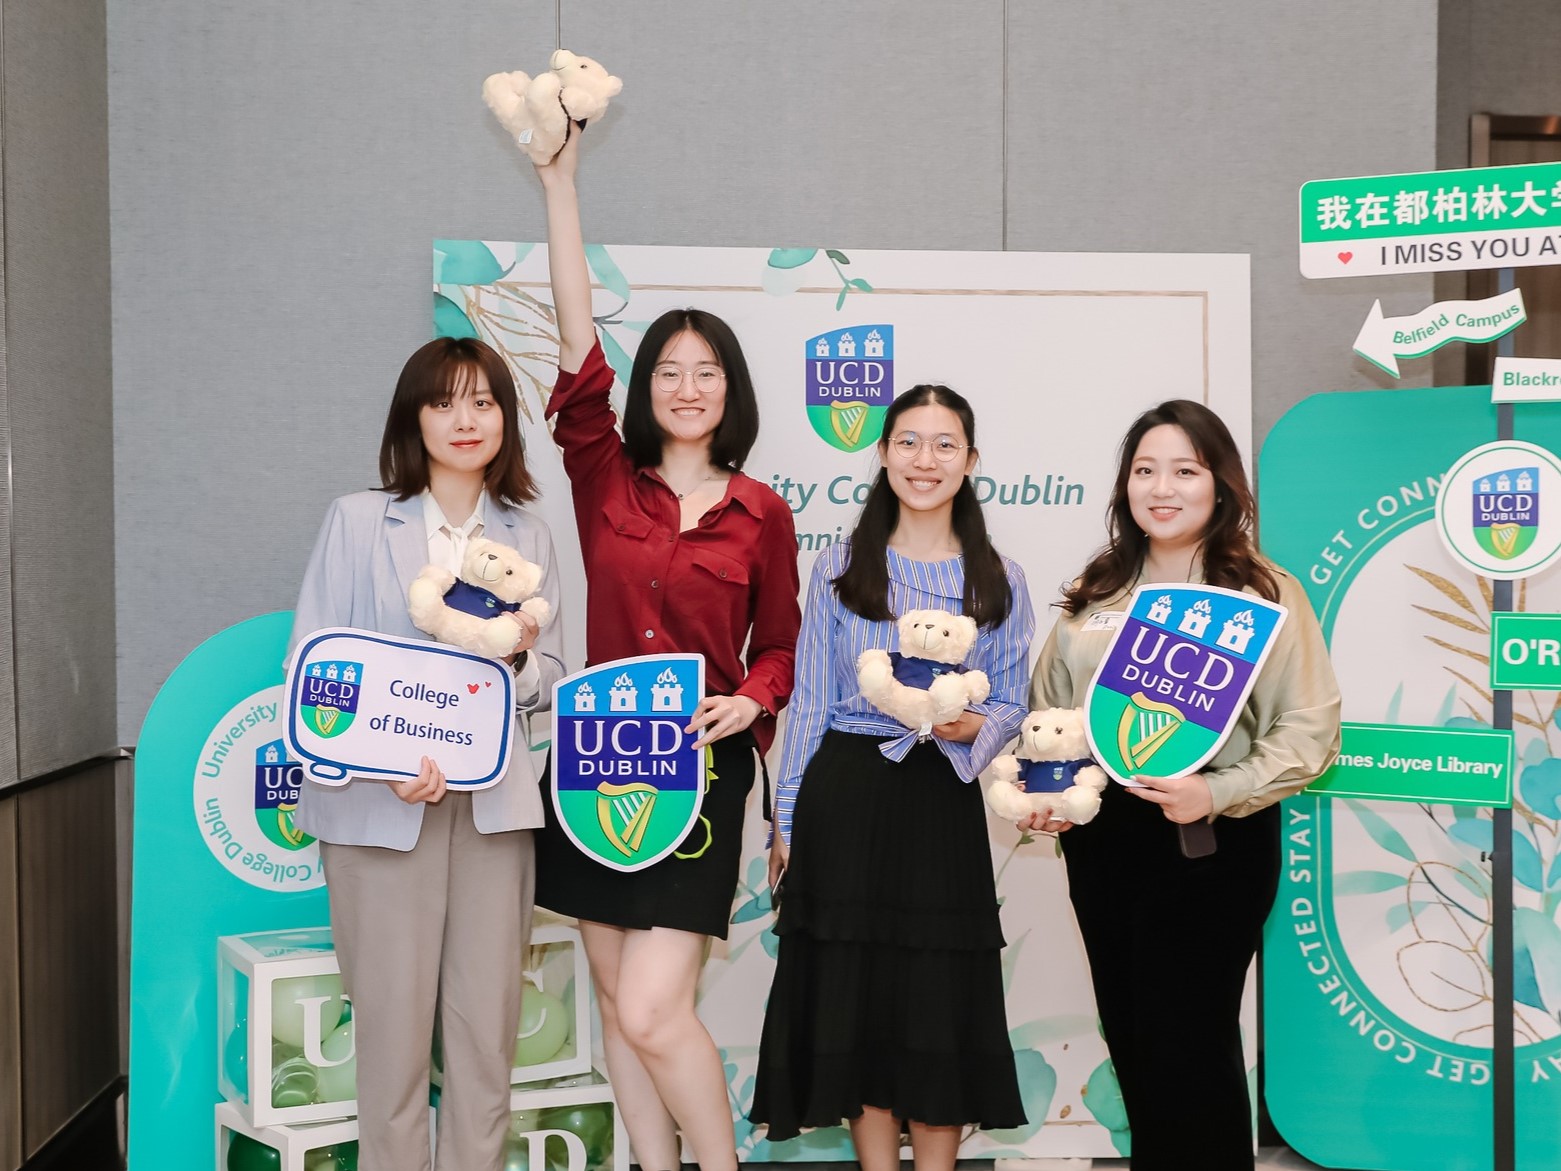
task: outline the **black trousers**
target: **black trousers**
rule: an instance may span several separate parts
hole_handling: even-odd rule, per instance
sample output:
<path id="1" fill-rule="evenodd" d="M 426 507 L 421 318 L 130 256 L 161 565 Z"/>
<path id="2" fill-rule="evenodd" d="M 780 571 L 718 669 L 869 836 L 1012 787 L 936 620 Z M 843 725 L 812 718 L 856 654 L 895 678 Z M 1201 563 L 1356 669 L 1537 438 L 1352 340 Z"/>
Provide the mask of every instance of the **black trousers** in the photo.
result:
<path id="1" fill-rule="evenodd" d="M 1254 1166 L 1251 1112 L 1238 1022 L 1243 984 L 1276 892 L 1280 864 L 1279 809 L 1275 805 L 1245 818 L 1216 818 L 1217 852 L 1191 861 L 1181 856 L 1177 828 L 1153 805 L 1114 783 L 1108 786 L 1098 818 L 1062 834 L 1072 900 L 1088 956 L 1099 1013 L 1131 1128 L 1131 1166 L 1138 1171 L 1250 1171 Z"/>

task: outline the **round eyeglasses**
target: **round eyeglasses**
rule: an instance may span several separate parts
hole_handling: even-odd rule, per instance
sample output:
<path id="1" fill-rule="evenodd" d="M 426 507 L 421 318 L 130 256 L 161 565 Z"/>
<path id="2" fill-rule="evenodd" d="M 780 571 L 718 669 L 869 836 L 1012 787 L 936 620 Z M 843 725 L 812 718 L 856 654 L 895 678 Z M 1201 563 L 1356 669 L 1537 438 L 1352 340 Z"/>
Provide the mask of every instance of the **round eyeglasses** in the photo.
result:
<path id="1" fill-rule="evenodd" d="M 887 443 L 890 451 L 905 459 L 913 459 L 924 449 L 930 450 L 937 462 L 946 463 L 955 460 L 970 445 L 957 443 L 953 436 L 946 434 L 924 437 L 913 431 L 903 431 L 888 438 Z"/>
<path id="2" fill-rule="evenodd" d="M 671 364 L 654 367 L 650 380 L 656 389 L 665 393 L 675 393 L 682 387 L 686 378 L 691 379 L 696 390 L 702 393 L 713 392 L 722 385 L 725 379 L 725 372 L 719 366 L 700 366 L 689 370 Z"/>

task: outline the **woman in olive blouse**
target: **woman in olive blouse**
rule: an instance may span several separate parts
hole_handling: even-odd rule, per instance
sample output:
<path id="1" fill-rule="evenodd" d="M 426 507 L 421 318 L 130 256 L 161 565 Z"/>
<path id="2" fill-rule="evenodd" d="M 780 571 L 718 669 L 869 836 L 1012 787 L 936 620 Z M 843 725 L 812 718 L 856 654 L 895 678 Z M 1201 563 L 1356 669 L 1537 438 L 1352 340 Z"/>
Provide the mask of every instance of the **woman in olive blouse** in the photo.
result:
<path id="1" fill-rule="evenodd" d="M 1130 1123 L 1134 1171 L 1249 1171 L 1253 1166 L 1252 1116 L 1238 1021 L 1243 987 L 1276 891 L 1280 864 L 1279 801 L 1302 788 L 1330 764 L 1339 747 L 1339 695 L 1320 628 L 1299 582 L 1257 553 L 1254 538 L 1255 506 L 1234 441 L 1218 416 L 1196 402 L 1173 399 L 1139 416 L 1124 438 L 1108 519 L 1108 543 L 1064 594 L 1062 612 L 1043 648 L 1032 679 L 1032 707 L 1079 707 L 1135 588 L 1140 584 L 1196 581 L 1251 593 L 1284 605 L 1290 613 L 1229 739 L 1202 771 L 1179 777 L 1138 777 L 1142 787 L 1108 786 L 1099 816 L 1062 837 L 1072 900 L 1088 955 L 1100 1018 Z M 1206 857 L 1184 857 L 1178 826 L 1210 822 L 1217 849 Z"/>

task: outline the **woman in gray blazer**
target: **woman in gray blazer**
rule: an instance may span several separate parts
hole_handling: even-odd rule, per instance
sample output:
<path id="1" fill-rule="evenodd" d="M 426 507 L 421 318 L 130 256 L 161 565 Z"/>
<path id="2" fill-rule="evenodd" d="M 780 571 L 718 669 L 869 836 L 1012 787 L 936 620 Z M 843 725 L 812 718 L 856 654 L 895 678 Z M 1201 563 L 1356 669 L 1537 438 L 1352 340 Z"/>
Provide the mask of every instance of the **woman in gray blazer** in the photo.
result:
<path id="1" fill-rule="evenodd" d="M 537 783 L 522 739 L 498 785 L 474 792 L 447 791 L 437 760 L 421 757 L 416 777 L 399 783 L 356 778 L 337 788 L 304 781 L 295 824 L 320 840 L 337 954 L 355 1020 L 361 1164 L 376 1171 L 428 1171 L 427 1102 L 431 1044 L 437 1008 L 445 1060 L 436 1167 L 441 1171 L 488 1171 L 499 1168 L 509 1116 L 509 1076 L 520 1011 L 523 951 L 530 933 L 534 868 L 532 830 L 544 821 Z M 404 637 L 423 637 L 407 616 L 407 589 L 425 563 L 457 567 L 467 543 L 479 536 L 511 546 L 544 569 L 541 594 L 557 609 L 560 583 L 549 533 L 543 522 L 520 507 L 537 493 L 525 466 L 514 385 L 502 357 L 473 339 L 437 339 L 415 352 L 400 373 L 379 450 L 382 487 L 333 501 L 303 577 L 291 646 L 322 627 L 349 626 Z M 516 612 L 516 644 L 505 660 L 516 673 L 517 713 L 545 708 L 563 668 L 558 621 L 541 634 L 529 616 Z"/>

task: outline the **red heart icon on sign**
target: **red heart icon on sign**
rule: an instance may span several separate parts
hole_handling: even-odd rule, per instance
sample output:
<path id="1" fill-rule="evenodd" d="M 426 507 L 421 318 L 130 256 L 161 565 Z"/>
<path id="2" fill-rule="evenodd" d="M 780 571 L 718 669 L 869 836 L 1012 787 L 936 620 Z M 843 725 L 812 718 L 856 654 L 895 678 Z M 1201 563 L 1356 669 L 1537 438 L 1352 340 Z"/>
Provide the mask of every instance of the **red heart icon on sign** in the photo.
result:
<path id="1" fill-rule="evenodd" d="M 478 684 L 468 684 L 467 687 L 469 692 L 473 694 L 477 693 L 479 689 Z"/>
<path id="2" fill-rule="evenodd" d="M 483 684 L 484 687 L 491 687 L 492 683 L 491 680 L 486 680 Z"/>
<path id="3" fill-rule="evenodd" d="M 1337 256 L 1341 263 L 1348 264 L 1353 258 L 1353 251 L 1344 251 L 1338 253 Z"/>

